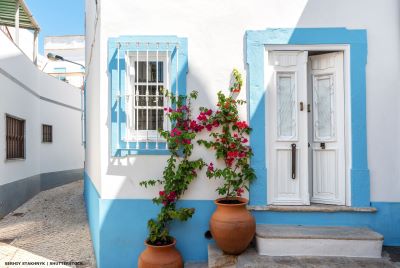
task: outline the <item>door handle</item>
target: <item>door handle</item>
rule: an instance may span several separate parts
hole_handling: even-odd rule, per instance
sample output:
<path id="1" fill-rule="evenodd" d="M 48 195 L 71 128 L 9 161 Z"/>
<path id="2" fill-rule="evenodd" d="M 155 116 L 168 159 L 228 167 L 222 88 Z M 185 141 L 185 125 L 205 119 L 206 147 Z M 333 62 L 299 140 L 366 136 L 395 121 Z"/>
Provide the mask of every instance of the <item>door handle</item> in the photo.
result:
<path id="1" fill-rule="evenodd" d="M 303 111 L 304 109 L 304 103 L 302 102 L 300 102 L 300 111 Z"/>
<path id="2" fill-rule="evenodd" d="M 292 179 L 296 179 L 296 144 L 292 143 L 294 144 L 291 144 L 291 148 L 292 164 L 292 170 L 291 175 Z"/>

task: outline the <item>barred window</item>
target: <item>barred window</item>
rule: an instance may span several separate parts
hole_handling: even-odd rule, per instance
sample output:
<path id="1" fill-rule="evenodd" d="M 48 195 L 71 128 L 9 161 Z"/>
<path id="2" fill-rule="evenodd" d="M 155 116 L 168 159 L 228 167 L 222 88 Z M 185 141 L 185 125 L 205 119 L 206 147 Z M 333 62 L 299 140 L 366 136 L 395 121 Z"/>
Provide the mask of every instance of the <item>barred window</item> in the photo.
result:
<path id="1" fill-rule="evenodd" d="M 42 142 L 45 143 L 51 143 L 53 142 L 53 138 L 52 125 L 50 125 L 42 124 Z"/>
<path id="2" fill-rule="evenodd" d="M 127 134 L 126 139 L 132 141 L 154 141 L 161 138 L 158 132 L 159 129 L 167 129 L 168 123 L 164 115 L 164 108 L 167 104 L 168 100 L 163 93 L 163 88 L 167 88 L 167 82 L 165 78 L 168 77 L 166 64 L 167 64 L 165 53 L 159 52 L 134 52 L 128 56 L 127 65 L 127 69 L 128 81 L 126 91 Z"/>
<path id="3" fill-rule="evenodd" d="M 25 120 L 19 119 L 9 115 L 6 115 L 6 159 L 25 159 Z"/>

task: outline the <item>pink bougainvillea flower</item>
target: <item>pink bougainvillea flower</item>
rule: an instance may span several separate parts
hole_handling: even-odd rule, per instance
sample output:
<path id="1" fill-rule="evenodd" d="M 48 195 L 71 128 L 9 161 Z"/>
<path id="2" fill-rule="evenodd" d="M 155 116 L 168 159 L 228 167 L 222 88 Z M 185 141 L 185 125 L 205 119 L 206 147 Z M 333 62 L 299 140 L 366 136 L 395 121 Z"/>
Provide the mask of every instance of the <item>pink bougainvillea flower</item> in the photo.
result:
<path id="1" fill-rule="evenodd" d="M 248 141 L 248 139 L 244 138 L 243 137 L 242 143 L 247 143 Z"/>
<path id="2" fill-rule="evenodd" d="M 244 129 L 248 127 L 247 123 L 244 121 L 242 122 L 236 122 L 235 125 L 240 129 Z"/>
<path id="3" fill-rule="evenodd" d="M 199 121 L 206 121 L 207 119 L 206 115 L 204 114 L 206 113 L 201 112 L 197 118 Z"/>
<path id="4" fill-rule="evenodd" d="M 208 166 L 208 171 L 213 172 L 214 170 L 213 162 L 212 164 L 211 162 Z"/>
<path id="5" fill-rule="evenodd" d="M 206 127 L 207 131 L 211 131 L 212 129 L 212 125 L 211 124 L 207 124 Z"/>
<path id="6" fill-rule="evenodd" d="M 238 157 L 239 153 L 238 151 L 229 151 L 227 154 L 228 157 L 233 158 Z"/>
<path id="7" fill-rule="evenodd" d="M 204 113 L 209 116 L 212 114 L 212 110 L 210 109 L 209 109 Z"/>
<path id="8" fill-rule="evenodd" d="M 182 133 L 179 129 L 175 128 L 171 131 L 171 137 L 178 136 L 180 136 Z"/>
<path id="9" fill-rule="evenodd" d="M 174 202 L 177 196 L 175 192 L 173 191 L 169 193 L 166 198 L 167 198 L 167 202 L 172 203 L 170 202 Z"/>
<path id="10" fill-rule="evenodd" d="M 232 166 L 234 159 L 232 158 L 227 158 L 226 161 L 227 166 L 230 167 Z"/>
<path id="11" fill-rule="evenodd" d="M 166 195 L 165 194 L 165 191 L 159 191 L 159 195 L 162 196 Z"/>
<path id="12" fill-rule="evenodd" d="M 240 87 L 235 87 L 237 88 L 233 88 L 232 91 L 234 93 L 239 93 L 241 91 Z"/>
<path id="13" fill-rule="evenodd" d="M 237 196 L 239 196 L 240 197 L 244 191 L 243 188 L 238 188 L 236 191 Z"/>
<path id="14" fill-rule="evenodd" d="M 205 128 L 201 125 L 197 124 L 198 123 L 194 120 L 193 119 L 190 123 L 189 127 L 191 127 L 189 128 L 196 132 L 200 132 L 200 131 Z"/>

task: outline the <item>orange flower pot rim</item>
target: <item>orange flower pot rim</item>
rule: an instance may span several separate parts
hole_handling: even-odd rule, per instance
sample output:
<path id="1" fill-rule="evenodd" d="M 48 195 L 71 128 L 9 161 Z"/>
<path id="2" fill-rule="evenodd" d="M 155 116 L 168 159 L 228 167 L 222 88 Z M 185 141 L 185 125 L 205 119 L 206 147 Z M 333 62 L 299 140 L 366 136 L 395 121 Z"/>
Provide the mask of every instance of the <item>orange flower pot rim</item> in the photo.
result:
<path id="1" fill-rule="evenodd" d="M 215 200 L 214 201 L 215 204 L 219 206 L 230 206 L 228 207 L 240 206 L 247 205 L 249 201 L 248 199 L 240 197 L 227 197 L 229 198 L 223 197 L 225 198 L 219 198 Z M 219 202 L 223 200 L 237 200 L 241 202 L 240 204 L 227 204 L 221 203 Z"/>
<path id="2" fill-rule="evenodd" d="M 176 239 L 174 238 L 172 243 L 167 245 L 162 245 L 160 246 L 154 245 L 147 243 L 147 239 L 144 243 L 146 246 L 154 248 L 165 248 L 173 246 L 177 245 L 176 244 Z"/>

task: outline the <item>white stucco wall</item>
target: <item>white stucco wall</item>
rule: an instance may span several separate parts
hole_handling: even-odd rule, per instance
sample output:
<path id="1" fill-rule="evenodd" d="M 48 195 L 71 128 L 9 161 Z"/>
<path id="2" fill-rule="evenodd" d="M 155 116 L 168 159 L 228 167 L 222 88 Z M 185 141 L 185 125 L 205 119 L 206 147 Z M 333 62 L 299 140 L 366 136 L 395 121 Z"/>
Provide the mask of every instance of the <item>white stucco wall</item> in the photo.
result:
<path id="1" fill-rule="evenodd" d="M 34 47 L 34 32 L 35 31 L 27 29 L 21 28 L 19 30 L 19 42 L 18 46 L 32 62 L 33 58 L 34 49 L 38 49 Z M 13 27 L 8 26 L 8 29 L 14 41 L 15 41 L 15 28 Z"/>
<path id="2" fill-rule="evenodd" d="M 88 89 L 91 93 L 92 108 L 90 112 L 94 116 L 88 118 L 88 125 L 99 128 L 99 132 L 87 137 L 101 145 L 101 168 L 97 168 L 98 162 L 87 164 L 96 185 L 101 184 L 101 194 L 103 198 L 151 198 L 157 190 L 146 190 L 138 186 L 140 180 L 155 176 L 161 176 L 165 158 L 161 156 L 143 156 L 115 159 L 109 157 L 109 111 L 107 65 L 107 38 L 123 35 L 175 35 L 188 38 L 189 71 L 187 85 L 188 90 L 197 89 L 201 94 L 195 106 L 211 106 L 215 103 L 217 90 L 227 88 L 232 68 L 237 67 L 245 74 L 245 59 L 244 36 L 246 30 L 260 30 L 268 28 L 301 27 L 346 27 L 350 29 L 367 29 L 368 39 L 367 94 L 367 118 L 368 156 L 371 179 L 371 201 L 400 201 L 400 164 L 396 152 L 400 147 L 400 119 L 398 119 L 400 94 L 398 94 L 400 65 L 399 61 L 400 47 L 399 2 L 395 0 L 376 1 L 372 0 L 344 0 L 330 1 L 308 0 L 273 0 L 269 1 L 257 0 L 244 1 L 221 0 L 217 1 L 209 0 L 169 1 L 155 0 L 143 1 L 121 0 L 117 3 L 109 0 L 101 0 L 101 7 L 100 48 L 93 60 L 98 60 L 100 69 L 93 68 L 99 76 Z M 215 199 L 215 182 L 207 180 L 203 172 L 185 196 L 188 199 Z M 203 149 L 198 149 L 193 156 L 202 156 L 206 161 L 213 160 L 211 153 L 207 155 Z M 98 148 L 88 148 L 87 156 L 97 157 Z M 240 97 L 246 98 L 244 89 Z"/>
<path id="3" fill-rule="evenodd" d="M 14 45 L 4 34 L 0 31 L 0 42 L 1 46 L 0 55 L 0 154 L 0 185 L 22 179 L 42 173 L 82 168 L 84 157 L 81 141 L 81 114 L 80 110 L 81 96 L 80 90 L 56 79 L 38 70 L 31 60 Z M 5 113 L 25 119 L 26 159 L 22 160 L 6 160 L 5 127 Z M 49 144 L 42 144 L 42 123 L 53 125 L 53 142 Z"/>
<path id="4" fill-rule="evenodd" d="M 100 19 L 96 23 L 97 13 L 97 8 L 94 1 L 85 1 L 85 26 L 85 40 L 86 82 L 86 151 L 85 149 L 86 157 L 85 170 L 92 180 L 98 192 L 101 193 L 101 172 L 102 168 L 100 164 L 101 148 L 100 140 L 101 134 L 100 128 L 106 124 L 100 121 L 100 81 L 104 80 L 106 75 L 104 71 L 100 74 L 100 61 L 103 59 L 100 56 Z"/>

